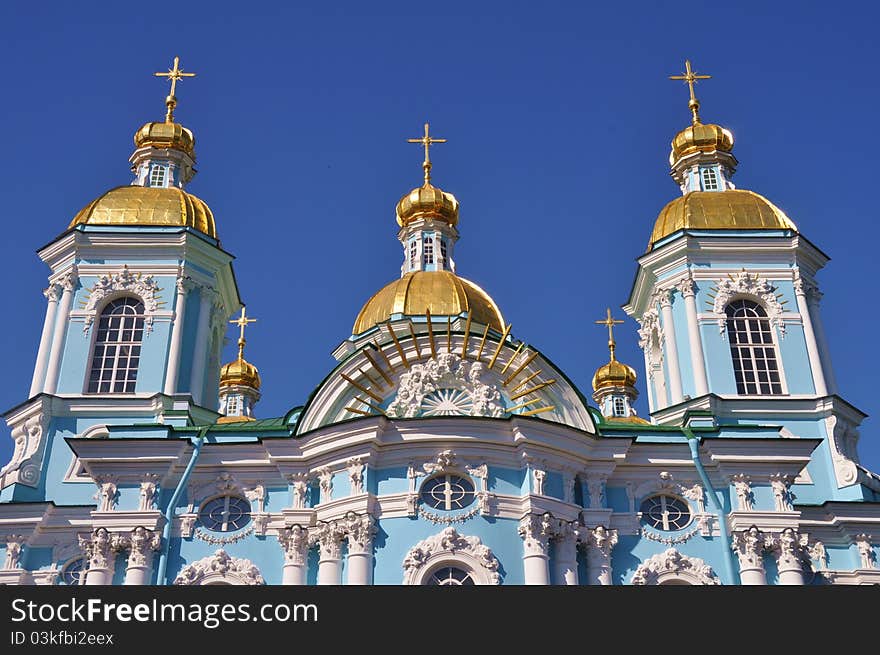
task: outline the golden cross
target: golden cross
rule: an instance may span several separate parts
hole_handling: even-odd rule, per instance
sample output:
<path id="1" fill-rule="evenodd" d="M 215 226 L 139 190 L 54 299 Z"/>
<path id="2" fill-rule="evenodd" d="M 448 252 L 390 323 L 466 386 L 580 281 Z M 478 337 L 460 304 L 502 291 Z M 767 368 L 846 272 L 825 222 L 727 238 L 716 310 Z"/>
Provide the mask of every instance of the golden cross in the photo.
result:
<path id="1" fill-rule="evenodd" d="M 615 358 L 615 341 L 613 335 L 613 326 L 625 323 L 621 320 L 613 319 L 611 313 L 610 308 L 606 308 L 606 319 L 594 321 L 597 324 L 607 326 L 609 338 L 608 344 L 612 362 Z"/>
<path id="2" fill-rule="evenodd" d="M 239 358 L 243 358 L 243 350 L 245 343 L 245 329 L 249 323 L 256 322 L 257 319 L 246 317 L 246 308 L 242 306 L 241 315 L 237 320 L 228 321 L 232 324 L 237 324 L 240 328 L 240 336 L 238 341 L 239 351 Z"/>
<path id="3" fill-rule="evenodd" d="M 170 92 L 166 99 L 167 112 L 166 117 L 166 122 L 173 122 L 173 112 L 176 105 L 176 98 L 175 94 L 176 88 L 176 83 L 185 77 L 194 77 L 196 73 L 185 73 L 179 66 L 179 57 L 174 56 L 173 67 L 166 72 L 156 72 L 153 76 L 168 78 L 171 83 Z"/>
<path id="4" fill-rule="evenodd" d="M 695 96 L 694 87 L 698 80 L 712 79 L 710 75 L 698 75 L 692 70 L 690 61 L 686 60 L 685 64 L 686 72 L 682 75 L 669 76 L 670 80 L 683 80 L 689 87 L 690 94 L 689 107 L 693 114 L 692 122 L 696 125 L 700 122 L 698 112 L 700 104 Z"/>
<path id="5" fill-rule="evenodd" d="M 446 143 L 447 139 L 442 139 L 431 137 L 429 133 L 429 124 L 427 121 L 424 126 L 424 136 L 420 138 L 411 138 L 406 140 L 410 143 L 419 143 L 423 145 L 425 150 L 425 158 L 423 164 L 425 185 L 430 183 L 430 171 L 432 167 L 430 159 L 429 150 L 432 145 L 438 143 Z"/>

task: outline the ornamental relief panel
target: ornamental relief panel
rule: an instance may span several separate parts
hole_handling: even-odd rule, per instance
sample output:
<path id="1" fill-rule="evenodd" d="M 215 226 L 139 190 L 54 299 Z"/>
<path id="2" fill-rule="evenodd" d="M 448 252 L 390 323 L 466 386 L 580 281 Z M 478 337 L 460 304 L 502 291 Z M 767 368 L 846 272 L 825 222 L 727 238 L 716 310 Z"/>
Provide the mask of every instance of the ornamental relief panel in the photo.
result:
<path id="1" fill-rule="evenodd" d="M 125 265 L 119 273 L 112 275 L 101 275 L 89 291 L 83 308 L 85 315 L 83 331 L 87 335 L 96 317 L 98 305 L 105 299 L 109 297 L 130 294 L 140 298 L 144 305 L 144 328 L 145 334 L 151 332 L 154 318 L 159 309 L 160 304 L 159 297 L 160 288 L 151 275 L 133 274 Z"/>

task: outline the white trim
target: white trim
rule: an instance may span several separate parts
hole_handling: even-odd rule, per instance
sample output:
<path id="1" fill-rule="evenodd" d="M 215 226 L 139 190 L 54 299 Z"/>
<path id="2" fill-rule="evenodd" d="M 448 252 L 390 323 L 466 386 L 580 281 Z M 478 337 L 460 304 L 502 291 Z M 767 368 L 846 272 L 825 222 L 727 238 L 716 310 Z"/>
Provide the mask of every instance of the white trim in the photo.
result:
<path id="1" fill-rule="evenodd" d="M 454 566 L 468 570 L 477 585 L 500 585 L 499 562 L 490 549 L 477 537 L 460 535 L 453 527 L 447 527 L 439 533 L 419 542 L 408 551 L 403 563 L 404 572 L 403 585 L 424 585 L 432 573 L 442 566 Z"/>

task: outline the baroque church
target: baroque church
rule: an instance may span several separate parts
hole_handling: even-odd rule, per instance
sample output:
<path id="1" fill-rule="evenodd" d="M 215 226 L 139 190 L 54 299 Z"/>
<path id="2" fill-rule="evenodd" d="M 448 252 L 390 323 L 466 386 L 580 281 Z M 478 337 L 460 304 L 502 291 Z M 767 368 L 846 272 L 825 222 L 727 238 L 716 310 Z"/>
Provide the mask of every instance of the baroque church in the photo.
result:
<path id="1" fill-rule="evenodd" d="M 488 292 L 458 274 L 459 205 L 454 195 L 433 185 L 430 146 L 440 141 L 424 129 L 424 182 L 396 204 L 397 236 L 404 251 L 399 275 L 366 302 L 332 353 L 336 361 L 314 391 L 281 417 L 260 417 L 261 377 L 245 356 L 247 316 L 214 216 L 206 202 L 186 191 L 196 159 L 194 133 L 175 120 L 176 84 L 187 76 L 177 61 L 165 75 L 171 83 L 166 116 L 135 131 L 131 184 L 106 191 L 74 215 L 65 232 L 38 252 L 49 270 L 41 335 L 28 397 L 4 414 L 15 449 L 0 473 L 0 584 L 75 585 L 368 585 L 807 585 L 880 583 L 880 476 L 860 466 L 856 446 L 864 414 L 839 395 L 821 319 L 818 273 L 829 259 L 784 212 L 759 193 L 736 187 L 732 132 L 701 120 L 690 62 L 679 79 L 689 84 L 691 123 L 673 137 L 668 164 L 681 192 L 659 212 L 623 310 L 641 325 L 636 337 L 644 353 L 644 381 L 650 416 L 635 414 L 637 372 L 616 357 L 614 326 L 623 323 L 607 310 L 608 360 L 595 371 L 591 389 L 580 389 L 534 345 L 514 333 Z M 220 353 L 230 320 L 237 328 L 238 358 L 223 364 Z"/>

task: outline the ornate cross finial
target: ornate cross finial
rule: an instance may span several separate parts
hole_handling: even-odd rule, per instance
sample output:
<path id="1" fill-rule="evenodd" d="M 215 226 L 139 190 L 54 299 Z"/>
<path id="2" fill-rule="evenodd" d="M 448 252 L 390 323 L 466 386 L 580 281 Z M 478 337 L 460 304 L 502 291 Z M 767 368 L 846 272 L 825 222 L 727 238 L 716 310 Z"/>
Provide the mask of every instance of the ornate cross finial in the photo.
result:
<path id="1" fill-rule="evenodd" d="M 711 75 L 698 75 L 692 70 L 690 61 L 686 59 L 685 66 L 686 72 L 682 75 L 669 76 L 670 80 L 683 80 L 689 87 L 690 94 L 689 107 L 693 113 L 692 122 L 695 126 L 700 123 L 699 117 L 699 113 L 700 102 L 695 98 L 694 87 L 698 80 L 710 79 Z"/>
<path id="2" fill-rule="evenodd" d="M 411 138 L 407 140 L 410 143 L 419 143 L 423 145 L 425 150 L 425 158 L 423 163 L 424 175 L 424 181 L 426 185 L 430 183 L 430 173 L 432 166 L 429 151 L 431 145 L 438 143 L 446 143 L 447 139 L 442 139 L 431 137 L 429 133 L 429 124 L 427 121 L 424 126 L 424 136 L 420 138 Z"/>
<path id="3" fill-rule="evenodd" d="M 238 319 L 230 321 L 231 324 L 237 324 L 240 328 L 240 336 L 238 341 L 239 353 L 238 358 L 243 359 L 243 351 L 245 343 L 245 330 L 248 324 L 255 322 L 257 319 L 246 317 L 246 308 L 242 306 L 241 315 Z"/>
<path id="4" fill-rule="evenodd" d="M 613 319 L 611 313 L 610 308 L 606 308 L 606 317 L 602 320 L 595 321 L 596 324 L 606 326 L 608 330 L 609 339 L 608 344 L 610 352 L 610 357 L 611 361 L 615 361 L 615 350 L 616 344 L 613 335 L 613 326 L 625 323 L 621 320 Z"/>
<path id="5" fill-rule="evenodd" d="M 166 118 L 167 123 L 173 122 L 173 114 L 177 101 L 175 94 L 176 88 L 176 83 L 185 77 L 194 77 L 196 73 L 185 73 L 179 66 L 179 57 L 175 56 L 173 62 L 173 67 L 166 72 L 156 72 L 153 76 L 168 78 L 171 83 L 170 93 L 166 98 L 166 105 L 167 109 Z"/>

